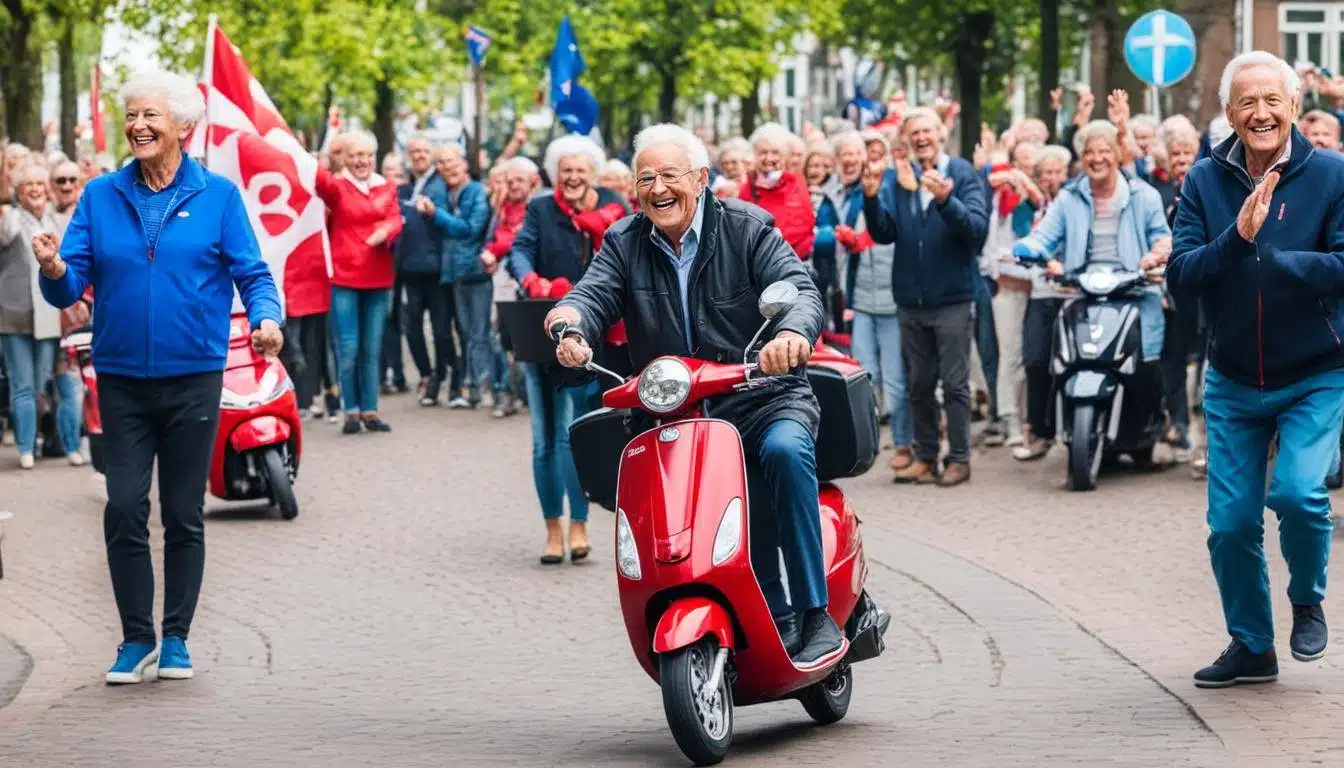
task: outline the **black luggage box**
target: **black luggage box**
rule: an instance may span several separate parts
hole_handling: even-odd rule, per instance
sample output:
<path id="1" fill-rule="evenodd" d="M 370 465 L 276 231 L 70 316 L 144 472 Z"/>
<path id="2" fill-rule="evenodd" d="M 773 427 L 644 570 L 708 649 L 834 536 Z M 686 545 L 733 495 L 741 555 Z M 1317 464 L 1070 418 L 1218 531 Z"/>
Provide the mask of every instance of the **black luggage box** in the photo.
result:
<path id="1" fill-rule="evenodd" d="M 547 313 L 557 304 L 556 300 L 524 300 L 496 302 L 502 337 L 508 338 L 516 362 L 555 363 L 556 344 L 547 335 L 543 326 Z"/>
<path id="2" fill-rule="evenodd" d="M 589 500 L 612 512 L 616 509 L 617 484 L 619 465 L 625 447 L 634 436 L 649 427 L 651 423 L 640 425 L 645 419 L 635 415 L 628 409 L 618 410 L 604 407 L 581 416 L 572 423 L 569 429 L 572 455 L 584 491 Z"/>
<path id="3" fill-rule="evenodd" d="M 848 376 L 832 368 L 820 364 L 808 366 L 807 373 L 812 389 L 820 404 L 821 417 L 816 446 L 817 475 L 820 482 L 860 476 L 872 467 L 880 450 L 877 406 L 870 373 L 863 370 Z"/>

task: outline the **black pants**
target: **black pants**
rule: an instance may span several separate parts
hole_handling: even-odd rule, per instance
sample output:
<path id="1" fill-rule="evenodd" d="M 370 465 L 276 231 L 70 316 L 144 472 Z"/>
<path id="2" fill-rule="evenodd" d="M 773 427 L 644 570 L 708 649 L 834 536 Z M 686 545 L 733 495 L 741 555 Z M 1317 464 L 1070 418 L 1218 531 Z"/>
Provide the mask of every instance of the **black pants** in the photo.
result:
<path id="1" fill-rule="evenodd" d="M 462 367 L 459 363 L 453 332 L 456 316 L 453 286 L 440 284 L 440 277 L 437 273 L 421 274 L 405 273 L 401 278 L 405 293 L 401 321 L 408 348 L 422 380 L 430 379 L 433 391 L 426 394 L 436 395 L 438 388 L 451 372 L 450 392 L 458 392 L 462 383 Z M 432 364 L 424 333 L 424 316 L 428 311 L 434 345 L 434 352 Z"/>
<path id="2" fill-rule="evenodd" d="M 1161 363 L 1165 389 L 1166 405 L 1171 424 L 1183 433 L 1188 432 L 1190 418 L 1188 397 L 1186 388 L 1187 368 L 1192 356 L 1198 361 L 1202 360 L 1203 346 L 1200 342 L 1198 307 L 1192 306 L 1189 311 L 1167 311 L 1165 319 L 1165 335 Z"/>
<path id="3" fill-rule="evenodd" d="M 334 377 L 333 372 L 327 370 L 328 356 L 327 352 L 328 318 L 327 313 L 286 318 L 285 341 L 281 354 L 282 361 L 294 380 L 298 407 L 301 411 L 309 408 L 315 398 Z"/>
<path id="4" fill-rule="evenodd" d="M 946 411 L 949 448 L 947 463 L 970 463 L 970 420 L 969 355 L 974 326 L 971 301 L 927 309 L 898 308 L 903 353 L 907 364 L 912 420 L 917 459 L 936 465 L 939 452 L 939 410 L 936 394 L 940 380 L 943 388 L 943 407 Z"/>
<path id="5" fill-rule="evenodd" d="M 201 587 L 205 559 L 203 501 L 219 415 L 222 373 L 208 373 L 167 379 L 137 379 L 105 374 L 99 376 L 99 395 L 103 419 L 108 500 L 104 518 L 105 538 L 112 584 L 126 643 L 156 643 L 153 621 L 154 583 L 148 531 L 149 497 L 154 461 L 157 456 L 161 518 L 164 529 L 164 602 L 163 635 L 187 638 Z"/>
<path id="6" fill-rule="evenodd" d="M 406 386 L 402 350 L 401 320 L 403 287 L 401 278 L 398 276 L 393 289 L 391 308 L 385 324 L 381 354 L 380 379 L 386 382 L 390 373 L 390 381 L 393 386 L 400 388 Z"/>
<path id="7" fill-rule="evenodd" d="M 1023 327 L 1023 359 L 1027 389 L 1027 420 L 1033 436 L 1038 439 L 1053 440 L 1056 431 L 1053 408 L 1055 382 L 1050 372 L 1050 364 L 1055 324 L 1064 303 L 1063 299 L 1033 299 L 1029 301 Z"/>

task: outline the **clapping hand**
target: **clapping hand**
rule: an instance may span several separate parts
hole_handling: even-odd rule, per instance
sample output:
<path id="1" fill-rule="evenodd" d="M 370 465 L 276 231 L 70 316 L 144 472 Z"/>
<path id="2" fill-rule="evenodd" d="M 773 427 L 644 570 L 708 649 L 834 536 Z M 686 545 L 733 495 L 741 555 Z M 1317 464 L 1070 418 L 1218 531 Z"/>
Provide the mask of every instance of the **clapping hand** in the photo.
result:
<path id="1" fill-rule="evenodd" d="M 920 181 L 923 188 L 932 195 L 937 203 L 942 204 L 946 203 L 953 189 L 953 181 L 945 178 L 935 170 L 928 170 L 922 176 Z"/>
<path id="2" fill-rule="evenodd" d="M 865 165 L 861 178 L 863 193 L 866 197 L 874 197 L 878 194 L 887 166 L 881 162 L 870 162 Z"/>
<path id="3" fill-rule="evenodd" d="M 1262 226 L 1268 217 L 1273 194 L 1280 177 L 1279 171 L 1271 171 L 1245 200 L 1238 215 L 1236 224 L 1238 233 L 1245 241 L 1254 242 Z"/>
<path id="4" fill-rule="evenodd" d="M 415 208 L 421 215 L 427 218 L 434 216 L 436 210 L 436 206 L 432 200 L 425 196 L 418 196 L 415 201 Z"/>

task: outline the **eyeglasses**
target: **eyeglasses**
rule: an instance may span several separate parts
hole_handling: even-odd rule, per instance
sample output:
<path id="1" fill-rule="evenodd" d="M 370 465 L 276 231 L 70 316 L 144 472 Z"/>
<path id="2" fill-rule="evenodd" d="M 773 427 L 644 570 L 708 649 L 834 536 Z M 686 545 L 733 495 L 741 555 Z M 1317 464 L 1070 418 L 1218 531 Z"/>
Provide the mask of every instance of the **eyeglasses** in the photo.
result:
<path id="1" fill-rule="evenodd" d="M 695 171 L 697 169 L 690 169 L 688 170 L 679 172 L 670 170 L 655 174 L 645 174 L 637 178 L 635 183 L 637 188 L 648 188 L 653 186 L 656 180 L 661 179 L 666 187 L 672 186 L 685 176 Z"/>
<path id="2" fill-rule="evenodd" d="M 55 185 L 72 185 L 78 182 L 78 177 L 57 177 L 52 180 Z"/>

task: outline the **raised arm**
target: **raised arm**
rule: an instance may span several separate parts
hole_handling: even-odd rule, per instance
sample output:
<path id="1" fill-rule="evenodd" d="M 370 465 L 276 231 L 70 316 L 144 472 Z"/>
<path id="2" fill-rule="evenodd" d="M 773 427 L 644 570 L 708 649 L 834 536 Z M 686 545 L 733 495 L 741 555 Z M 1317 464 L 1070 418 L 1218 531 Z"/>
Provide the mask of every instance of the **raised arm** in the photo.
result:
<path id="1" fill-rule="evenodd" d="M 65 309 L 80 299 L 92 282 L 93 261 L 90 207 L 90 195 L 84 194 L 80 199 L 60 244 L 60 255 L 65 264 L 64 274 L 54 280 L 39 272 L 39 287 L 46 301 L 58 309 Z"/>

